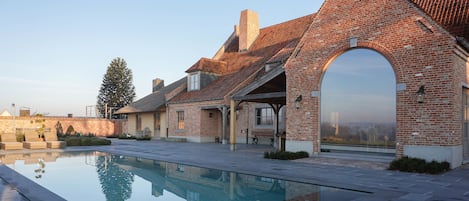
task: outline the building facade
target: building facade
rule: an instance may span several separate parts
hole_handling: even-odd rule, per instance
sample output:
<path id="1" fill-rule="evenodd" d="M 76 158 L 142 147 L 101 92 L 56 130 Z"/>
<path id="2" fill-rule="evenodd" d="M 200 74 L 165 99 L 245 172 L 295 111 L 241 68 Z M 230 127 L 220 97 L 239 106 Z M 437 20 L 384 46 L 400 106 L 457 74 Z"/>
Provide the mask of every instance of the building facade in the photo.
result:
<path id="1" fill-rule="evenodd" d="M 182 91 L 186 90 L 186 79 L 183 78 L 167 86 L 164 85 L 164 81 L 160 79 L 153 80 L 153 92 L 150 94 L 118 110 L 115 114 L 126 114 L 128 121 L 128 134 L 139 137 L 144 137 L 142 136 L 150 137 L 154 139 L 166 138 L 168 135 L 167 131 L 168 126 L 167 109 L 166 105 L 168 101 Z"/>
<path id="2" fill-rule="evenodd" d="M 468 1 L 388 1 L 340 1 L 325 1 L 310 27 L 301 40 L 295 50 L 296 57 L 291 57 L 285 67 L 287 82 L 287 149 L 294 150 L 301 149 L 310 150 L 314 153 L 320 153 L 322 146 L 321 109 L 321 93 L 321 84 L 331 62 L 345 52 L 360 48 L 365 48 L 377 52 L 386 58 L 393 68 L 396 84 L 396 133 L 395 152 L 396 156 L 409 156 L 423 158 L 428 160 L 447 161 L 454 167 L 458 166 L 465 160 L 469 159 L 466 121 L 466 98 L 468 82 L 468 51 L 467 40 L 469 36 Z M 294 101 L 297 96 L 302 96 L 302 108 L 294 109 Z M 436 18 L 432 16 L 447 16 L 442 18 Z"/>
<path id="3" fill-rule="evenodd" d="M 164 107 L 167 118 L 167 137 L 182 138 L 195 142 L 230 142 L 234 150 L 237 143 L 253 143 L 262 138 L 261 142 L 291 151 L 306 151 L 314 155 L 326 151 L 373 152 L 388 154 L 398 157 L 407 156 L 450 162 L 452 167 L 456 167 L 469 160 L 469 89 L 469 0 L 444 0 L 430 1 L 418 0 L 374 1 L 326 0 L 317 13 L 260 29 L 256 12 L 246 10 L 241 12 L 240 23 L 212 59 L 202 58 L 187 70 L 186 87 L 180 87 L 171 99 L 166 99 Z M 344 55 L 362 51 L 369 55 L 358 55 L 365 60 L 361 67 L 366 67 L 366 71 L 352 63 L 339 64 Z M 384 63 L 384 70 L 380 73 L 373 72 L 376 63 L 369 64 L 367 59 Z M 353 86 L 364 80 L 368 81 L 353 93 L 346 87 Z M 350 74 L 332 79 L 328 76 L 342 71 Z M 388 79 L 387 87 L 379 87 L 378 81 Z M 370 75 L 372 79 L 359 79 L 363 74 Z M 342 95 L 340 99 L 327 99 L 333 95 Z M 386 121 L 376 118 L 376 114 L 387 117 Z M 360 91 L 370 91 L 366 96 L 360 96 Z M 379 99 L 383 93 L 387 94 L 385 99 Z M 351 80 L 353 73 L 358 79 Z M 367 120 L 360 118 L 368 115 Z"/>
<path id="4" fill-rule="evenodd" d="M 277 144 L 275 136 L 284 128 L 284 110 L 274 115 L 271 107 L 268 102 L 249 100 L 237 101 L 235 108 L 230 108 L 231 97 L 247 86 L 260 80 L 269 72 L 274 72 L 274 69 L 280 69 L 307 28 L 312 21 L 314 15 L 306 16 L 282 23 L 263 28 L 259 28 L 258 15 L 253 11 L 245 10 L 241 12 L 239 25 L 235 26 L 235 30 L 212 59 L 202 58 L 186 71 L 188 83 L 187 89 L 168 102 L 169 114 L 169 137 L 184 138 L 189 141 L 196 142 L 249 143 Z M 285 93 L 283 93 L 283 101 L 277 104 L 279 109 L 284 105 Z M 282 121 L 273 121 L 273 117 L 282 115 Z M 280 84 L 285 85 L 284 78 Z M 236 121 L 229 121 L 233 117 Z"/>

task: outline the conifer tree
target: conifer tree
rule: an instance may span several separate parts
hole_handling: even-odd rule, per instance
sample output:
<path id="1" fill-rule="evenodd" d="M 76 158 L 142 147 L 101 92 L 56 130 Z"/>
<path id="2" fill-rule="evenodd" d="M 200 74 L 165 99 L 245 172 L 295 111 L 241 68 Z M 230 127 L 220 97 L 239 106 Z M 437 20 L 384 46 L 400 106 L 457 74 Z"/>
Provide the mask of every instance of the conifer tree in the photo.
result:
<path id="1" fill-rule="evenodd" d="M 99 92 L 97 103 L 98 110 L 101 116 L 104 117 L 131 103 L 134 99 L 136 95 L 135 92 L 135 88 L 133 84 L 133 80 L 132 71 L 127 68 L 127 64 L 125 60 L 118 57 L 113 59 L 109 66 L 108 66 L 106 74 L 104 75 L 102 83 Z M 112 116 L 112 118 L 117 118 L 117 116 Z M 106 109 L 107 108 L 107 113 L 106 114 Z"/>

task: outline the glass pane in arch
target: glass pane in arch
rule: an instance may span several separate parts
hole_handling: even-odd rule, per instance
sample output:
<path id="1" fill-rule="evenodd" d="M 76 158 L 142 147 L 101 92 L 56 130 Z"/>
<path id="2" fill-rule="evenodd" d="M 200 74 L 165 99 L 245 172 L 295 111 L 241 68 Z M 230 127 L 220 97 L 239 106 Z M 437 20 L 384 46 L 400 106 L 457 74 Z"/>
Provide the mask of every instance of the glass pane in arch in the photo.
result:
<path id="1" fill-rule="evenodd" d="M 392 67 L 385 57 L 375 51 L 368 49 L 355 49 L 346 52 L 335 59 L 331 62 L 323 76 L 321 86 L 321 149 L 326 150 L 336 150 L 377 152 L 390 153 L 395 153 L 396 129 L 396 81 L 394 72 Z"/>

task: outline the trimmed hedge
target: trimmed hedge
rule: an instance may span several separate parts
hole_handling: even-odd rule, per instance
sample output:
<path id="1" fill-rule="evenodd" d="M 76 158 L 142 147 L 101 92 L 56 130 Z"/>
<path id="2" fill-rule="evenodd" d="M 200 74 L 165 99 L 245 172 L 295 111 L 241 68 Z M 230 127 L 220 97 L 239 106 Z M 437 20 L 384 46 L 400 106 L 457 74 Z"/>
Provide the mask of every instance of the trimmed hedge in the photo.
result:
<path id="1" fill-rule="evenodd" d="M 272 159 L 287 160 L 293 160 L 303 158 L 308 158 L 309 156 L 309 154 L 307 152 L 303 151 L 296 152 L 280 151 L 276 151 L 278 152 L 264 152 L 264 158 Z"/>
<path id="2" fill-rule="evenodd" d="M 395 160 L 390 163 L 389 170 L 396 170 L 406 172 L 424 173 L 433 174 L 439 174 L 450 170 L 450 164 L 447 162 L 439 162 L 435 161 L 427 162 L 427 161 L 423 159 L 408 157 L 406 156 Z"/>
<path id="3" fill-rule="evenodd" d="M 111 143 L 111 141 L 106 139 L 103 139 L 95 137 L 65 137 L 60 139 L 61 140 L 65 141 L 67 144 L 67 146 L 93 146 L 106 145 L 110 145 Z"/>
<path id="4" fill-rule="evenodd" d="M 124 134 L 114 135 L 111 137 L 116 138 L 123 140 L 135 140 L 136 138 L 136 137 L 131 135 L 127 133 L 122 133 Z M 111 138 L 109 135 L 107 138 Z"/>
<path id="5" fill-rule="evenodd" d="M 141 137 L 137 137 L 136 140 L 139 141 L 148 141 L 152 139 L 152 138 L 148 136 L 145 136 Z"/>

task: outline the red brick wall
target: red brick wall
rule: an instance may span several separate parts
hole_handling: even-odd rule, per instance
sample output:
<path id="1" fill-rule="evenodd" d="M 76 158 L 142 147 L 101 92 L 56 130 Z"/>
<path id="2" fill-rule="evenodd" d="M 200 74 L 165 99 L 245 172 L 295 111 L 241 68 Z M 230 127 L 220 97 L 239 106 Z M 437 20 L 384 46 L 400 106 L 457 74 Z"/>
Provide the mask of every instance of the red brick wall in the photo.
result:
<path id="1" fill-rule="evenodd" d="M 217 122 L 220 121 L 221 123 L 221 116 L 215 109 L 206 110 L 202 110 L 203 107 L 209 106 L 213 106 L 222 105 L 221 101 L 208 101 L 206 102 L 187 103 L 181 104 L 173 104 L 169 105 L 169 110 L 167 110 L 169 114 L 169 137 L 173 136 L 182 137 L 193 137 L 197 138 L 204 137 L 213 137 L 213 142 L 216 136 L 221 133 L 221 125 Z M 177 111 L 184 111 L 184 129 L 177 129 L 178 120 Z M 213 118 L 209 118 L 208 116 L 211 111 L 213 114 Z"/>
<path id="2" fill-rule="evenodd" d="M 199 138 L 209 140 L 208 142 L 214 142 L 216 136 L 222 140 L 222 112 L 213 106 L 223 106 L 223 101 L 208 101 L 206 102 L 189 103 L 179 104 L 173 104 L 169 105 L 169 137 L 174 136 L 178 137 Z M 236 139 L 237 143 L 246 143 L 246 129 L 249 128 L 249 132 L 253 132 L 254 110 L 255 104 L 249 103 L 250 104 L 242 103 L 239 106 L 240 109 L 237 114 Z M 177 111 L 184 111 L 184 121 L 185 129 L 181 130 L 177 130 Z M 228 141 L 230 137 L 229 118 L 227 118 L 226 138 Z M 212 118 L 209 117 L 209 113 L 212 113 Z M 212 107 L 209 109 L 203 109 L 201 108 Z M 228 109 L 229 111 L 229 106 L 227 104 Z"/>
<path id="3" fill-rule="evenodd" d="M 406 90 L 397 92 L 397 125 L 398 155 L 402 154 L 402 145 L 440 145 L 444 146 L 461 145 L 462 126 L 461 117 L 461 82 L 466 81 L 465 66 L 454 52 L 456 43 L 453 37 L 440 26 L 433 21 L 413 4 L 405 0 L 390 1 L 386 0 L 363 0 L 359 1 L 341 0 L 334 0 L 325 2 L 311 26 L 300 42 L 293 57 L 286 63 L 287 89 L 287 140 L 314 141 L 314 152 L 318 152 L 320 105 L 320 98 L 311 96 L 311 91 L 321 91 L 321 79 L 330 62 L 342 53 L 350 49 L 350 38 L 358 38 L 357 47 L 368 48 L 375 50 L 387 58 L 393 67 L 397 84 L 402 83 L 406 85 Z M 415 92 L 424 84 L 427 95 L 424 103 L 417 103 L 415 99 Z M 299 94 L 303 96 L 301 109 L 294 108 L 294 100 Z M 418 131 L 418 136 L 411 135 Z"/>
<path id="4" fill-rule="evenodd" d="M 212 137 L 221 136 L 222 126 L 221 124 L 222 120 L 222 112 L 217 109 L 212 109 L 208 110 L 201 110 L 200 113 L 200 128 L 201 130 L 200 135 L 206 137 Z"/>
<path id="5" fill-rule="evenodd" d="M 82 118 L 48 117 L 15 117 L 15 119 L 12 117 L 0 117 L 0 133 L 10 133 L 14 132 L 14 127 L 18 128 L 33 129 L 40 127 L 43 123 L 46 128 L 50 128 L 52 132 L 56 132 L 56 127 L 57 121 L 61 123 L 64 133 L 70 125 L 73 126 L 74 130 L 81 133 L 85 134 L 92 133 L 98 136 L 106 136 L 114 134 L 119 134 L 127 132 L 127 120 L 112 120 L 92 118 Z M 39 122 L 35 120 L 46 120 Z"/>

